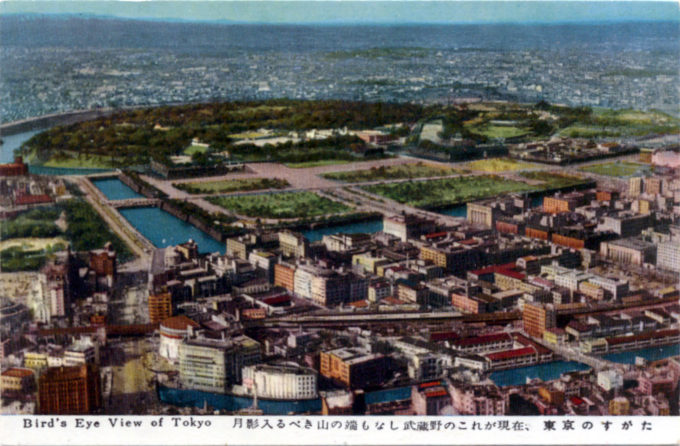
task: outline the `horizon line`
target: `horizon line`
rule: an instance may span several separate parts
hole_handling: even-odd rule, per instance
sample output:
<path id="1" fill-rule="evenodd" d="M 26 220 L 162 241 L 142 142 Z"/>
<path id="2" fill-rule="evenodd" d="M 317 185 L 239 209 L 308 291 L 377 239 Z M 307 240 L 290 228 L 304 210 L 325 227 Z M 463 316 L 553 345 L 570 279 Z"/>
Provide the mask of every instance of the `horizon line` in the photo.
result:
<path id="1" fill-rule="evenodd" d="M 680 24 L 680 17 L 674 18 L 655 19 L 647 18 L 597 19 L 550 21 L 534 20 L 521 21 L 513 20 L 490 20 L 486 21 L 480 20 L 458 21 L 417 21 L 381 20 L 357 20 L 343 19 L 319 21 L 256 21 L 219 19 L 215 20 L 194 18 L 189 19 L 183 18 L 143 16 L 137 17 L 131 17 L 108 14 L 100 14 L 73 12 L 12 12 L 8 13 L 0 13 L 0 18 L 20 17 L 71 18 L 128 21 L 149 22 L 192 24 L 237 25 L 265 25 L 284 26 L 288 25 L 303 26 L 332 26 L 355 25 L 387 26 L 400 25 L 531 25 L 555 26 L 564 25 L 605 25 L 643 23 L 675 23 Z"/>

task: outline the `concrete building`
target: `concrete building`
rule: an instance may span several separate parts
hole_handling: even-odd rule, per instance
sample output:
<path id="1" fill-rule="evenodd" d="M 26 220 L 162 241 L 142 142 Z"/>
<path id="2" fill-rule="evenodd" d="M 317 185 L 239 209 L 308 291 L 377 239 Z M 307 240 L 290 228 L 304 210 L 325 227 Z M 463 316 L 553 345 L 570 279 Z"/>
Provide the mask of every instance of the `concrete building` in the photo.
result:
<path id="1" fill-rule="evenodd" d="M 168 291 L 163 293 L 153 293 L 149 295 L 148 300 L 149 321 L 153 324 L 157 324 L 173 315 L 172 296 Z"/>
<path id="2" fill-rule="evenodd" d="M 628 193 L 629 197 L 639 197 L 643 192 L 643 177 L 631 177 L 628 181 Z"/>
<path id="3" fill-rule="evenodd" d="M 278 235 L 279 246 L 282 253 L 286 256 L 291 256 L 295 258 L 302 258 L 306 256 L 309 248 L 309 244 L 306 238 L 302 234 L 291 231 L 280 231 Z"/>
<path id="4" fill-rule="evenodd" d="M 391 374 L 390 363 L 390 358 L 380 354 L 371 354 L 366 351 L 354 348 L 341 348 L 334 350 L 320 353 L 320 374 L 328 378 L 335 379 L 350 388 L 364 388 L 383 384 Z"/>
<path id="5" fill-rule="evenodd" d="M 496 386 L 470 386 L 466 384 L 460 384 L 454 383 L 449 389 L 452 396 L 453 405 L 457 412 L 462 415 L 475 415 L 480 416 L 505 415 L 507 411 L 507 405 L 506 398 L 501 394 Z"/>
<path id="6" fill-rule="evenodd" d="M 657 267 L 661 269 L 676 272 L 680 272 L 680 243 L 676 242 L 671 242 L 658 245 L 657 256 Z"/>
<path id="7" fill-rule="evenodd" d="M 436 231 L 436 226 L 434 220 L 429 219 L 410 214 L 396 215 L 398 216 L 389 217 L 385 216 L 383 219 L 383 232 L 396 236 L 402 241 L 406 241 L 411 238 L 416 238 L 422 234 L 426 234 Z"/>
<path id="8" fill-rule="evenodd" d="M 346 252 L 364 249 L 372 245 L 372 240 L 370 234 L 355 233 L 351 234 L 339 233 L 338 234 L 324 235 L 322 241 L 328 251 Z"/>
<path id="9" fill-rule="evenodd" d="M 99 364 L 99 346 L 97 341 L 92 341 L 91 338 L 83 338 L 76 342 L 75 342 L 64 350 L 64 357 L 63 362 L 64 366 L 73 366 L 92 363 Z"/>
<path id="10" fill-rule="evenodd" d="M 600 255 L 611 261 L 624 265 L 630 265 L 641 266 L 646 263 L 655 264 L 657 255 L 657 245 L 637 238 L 628 238 L 600 243 Z"/>
<path id="11" fill-rule="evenodd" d="M 294 292 L 295 276 L 295 266 L 287 264 L 277 263 L 274 267 L 274 285 L 282 287 L 291 292 Z"/>
<path id="12" fill-rule="evenodd" d="M 606 370 L 598 372 L 597 377 L 597 385 L 606 391 L 617 389 L 623 387 L 623 376 L 618 372 L 614 370 Z"/>
<path id="13" fill-rule="evenodd" d="M 523 327 L 525 332 L 530 335 L 539 338 L 543 338 L 543 334 L 546 330 L 556 326 L 556 313 L 552 304 L 545 304 L 530 302 L 524 303 L 523 314 Z"/>
<path id="14" fill-rule="evenodd" d="M 210 392 L 225 392 L 230 386 L 241 382 L 241 373 L 244 366 L 256 364 L 261 360 L 260 344 L 246 336 L 214 338 L 209 338 L 200 332 L 187 338 L 180 344 L 179 353 L 179 363 L 180 381 L 185 388 L 195 389 Z"/>
<path id="15" fill-rule="evenodd" d="M 190 331 L 199 327 L 199 324 L 185 316 L 181 315 L 163 320 L 160 325 L 160 334 L 159 355 L 171 362 L 176 363 L 179 359 L 179 349 L 183 339 L 188 336 Z"/>
<path id="16" fill-rule="evenodd" d="M 335 273 L 331 273 L 313 277 L 311 284 L 311 298 L 314 302 L 327 307 L 340 305 L 349 302 L 350 284 L 346 276 Z"/>
<path id="17" fill-rule="evenodd" d="M 418 386 L 414 386 L 412 390 L 412 404 L 416 415 L 427 415 L 431 416 L 442 415 L 446 408 L 452 409 L 452 399 L 447 389 L 437 381 L 430 383 L 425 383 Z"/>
<path id="18" fill-rule="evenodd" d="M 33 369 L 25 368 L 11 367 L 4 371 L 0 376 L 0 395 L 4 398 L 18 396 L 27 396 L 33 393 L 36 389 L 36 377 Z"/>
<path id="19" fill-rule="evenodd" d="M 98 366 L 91 364 L 78 366 L 70 367 L 49 368 L 39 377 L 38 392 L 38 413 L 45 414 L 73 415 L 78 414 L 95 414 L 102 408 L 101 382 Z"/>
<path id="20" fill-rule="evenodd" d="M 329 275 L 333 273 L 329 270 L 325 270 L 311 265 L 301 265 L 295 270 L 294 277 L 294 292 L 297 296 L 309 299 L 312 299 L 312 283 L 315 277 L 319 277 L 322 275 Z"/>
<path id="21" fill-rule="evenodd" d="M 249 389 L 251 395 L 254 391 L 259 398 L 300 400 L 301 399 L 312 399 L 317 397 L 317 372 L 310 368 L 300 366 L 294 363 L 284 363 L 280 364 L 266 365 L 262 364 L 243 367 L 242 373 L 244 386 Z"/>

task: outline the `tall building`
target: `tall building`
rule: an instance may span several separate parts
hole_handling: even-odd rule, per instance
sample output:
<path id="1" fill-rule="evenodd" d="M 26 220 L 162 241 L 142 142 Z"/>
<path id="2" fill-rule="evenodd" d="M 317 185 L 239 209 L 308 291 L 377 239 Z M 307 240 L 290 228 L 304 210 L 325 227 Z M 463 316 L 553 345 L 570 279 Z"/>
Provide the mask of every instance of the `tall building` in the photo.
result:
<path id="1" fill-rule="evenodd" d="M 530 302 L 524 304 L 523 317 L 524 331 L 531 336 L 542 338 L 545 330 L 556 326 L 556 316 L 553 304 L 545 304 Z"/>
<path id="2" fill-rule="evenodd" d="M 183 315 L 179 315 L 163 320 L 160 325 L 160 333 L 159 354 L 169 361 L 176 363 L 179 358 L 179 349 L 183 339 L 189 335 L 192 330 L 198 328 L 199 324 Z"/>
<path id="3" fill-rule="evenodd" d="M 149 321 L 153 324 L 157 324 L 166 319 L 171 317 L 173 312 L 172 307 L 172 295 L 168 292 L 160 293 L 150 294 L 148 298 L 148 303 Z"/>
<path id="4" fill-rule="evenodd" d="M 89 263 L 90 269 L 94 272 L 98 283 L 100 279 L 105 281 L 107 286 L 109 287 L 113 286 L 113 282 L 115 279 L 117 272 L 116 254 L 111 243 L 107 242 L 103 249 L 94 250 L 89 252 Z"/>
<path id="5" fill-rule="evenodd" d="M 657 266 L 658 268 L 675 272 L 680 272 L 680 243 L 676 242 L 672 242 L 668 243 L 663 243 L 658 245 L 657 256 Z"/>
<path id="6" fill-rule="evenodd" d="M 637 197 L 641 195 L 643 191 L 643 177 L 631 177 L 628 182 L 629 186 L 628 191 L 628 195 L 631 197 Z"/>
<path id="7" fill-rule="evenodd" d="M 180 381 L 185 388 L 195 389 L 210 392 L 225 392 L 230 386 L 241 382 L 242 367 L 259 363 L 261 359 L 260 344 L 245 335 L 231 338 L 224 337 L 216 339 L 207 337 L 200 333 L 195 336 L 190 336 L 181 343 L 179 349 L 179 365 Z"/>
<path id="8" fill-rule="evenodd" d="M 295 267 L 291 265 L 283 264 L 275 264 L 274 267 L 274 285 L 283 287 L 287 290 L 292 292 L 294 291 L 295 275 Z"/>
<path id="9" fill-rule="evenodd" d="M 332 351 L 320 353 L 320 373 L 325 377 L 338 380 L 346 386 L 352 388 L 362 388 L 379 385 L 384 383 L 391 373 L 390 366 L 390 358 L 380 354 L 372 354 L 362 350 L 351 348 L 341 348 Z"/>
<path id="10" fill-rule="evenodd" d="M 71 367 L 48 368 L 39 378 L 38 391 L 38 398 L 39 402 L 38 413 L 43 414 L 93 414 L 102 408 L 101 383 L 99 369 L 94 363 Z"/>
<path id="11" fill-rule="evenodd" d="M 306 238 L 299 233 L 288 231 L 283 231 L 278 233 L 279 246 L 282 252 L 286 256 L 291 256 L 297 258 L 305 257 L 309 248 L 309 244 Z"/>

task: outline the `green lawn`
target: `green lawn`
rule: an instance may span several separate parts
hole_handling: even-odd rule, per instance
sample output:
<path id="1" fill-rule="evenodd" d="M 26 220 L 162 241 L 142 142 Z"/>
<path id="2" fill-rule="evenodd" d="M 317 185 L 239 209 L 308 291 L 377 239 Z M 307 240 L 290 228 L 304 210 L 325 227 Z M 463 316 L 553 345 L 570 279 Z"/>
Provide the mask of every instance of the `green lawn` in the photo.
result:
<path id="1" fill-rule="evenodd" d="M 497 158 L 493 159 L 489 159 L 473 161 L 466 164 L 463 166 L 467 169 L 492 173 L 510 171 L 524 170 L 539 167 L 539 165 L 534 163 L 528 163 L 506 158 Z"/>
<path id="2" fill-rule="evenodd" d="M 462 202 L 466 202 L 512 192 L 521 192 L 535 190 L 535 188 L 523 182 L 514 181 L 495 176 L 487 175 L 483 176 L 472 176 L 413 182 L 394 183 L 366 186 L 362 188 L 369 192 L 377 194 L 404 204 L 420 207 L 443 206 Z"/>
<path id="3" fill-rule="evenodd" d="M 502 126 L 486 125 L 481 127 L 477 126 L 470 127 L 470 131 L 477 134 L 485 136 L 489 138 L 511 138 L 525 135 L 529 133 L 529 131 L 525 129 L 516 127 L 508 126 Z"/>
<path id="4" fill-rule="evenodd" d="M 577 176 L 558 174 L 554 172 L 538 171 L 534 172 L 524 172 L 520 174 L 523 177 L 532 180 L 542 181 L 544 183 L 541 188 L 537 186 L 536 189 L 547 189 L 574 186 L 587 181 Z"/>
<path id="5" fill-rule="evenodd" d="M 226 193 L 240 191 L 247 191 L 265 189 L 282 189 L 291 185 L 285 180 L 280 179 L 258 178 L 253 179 L 225 180 L 220 181 L 179 183 L 174 183 L 173 186 L 181 190 L 194 194 Z"/>
<path id="6" fill-rule="evenodd" d="M 325 166 L 330 165 L 334 165 L 347 164 L 353 161 L 348 160 L 343 160 L 332 159 L 328 160 L 312 161 L 307 162 L 285 163 L 284 166 L 291 168 L 307 168 Z"/>
<path id="7" fill-rule="evenodd" d="M 347 212 L 351 209 L 343 204 L 333 201 L 310 192 L 284 192 L 255 195 L 251 195 L 235 197 L 209 197 L 208 201 L 239 214 L 251 217 L 272 218 L 296 218 L 313 217 Z"/>
<path id="8" fill-rule="evenodd" d="M 651 170 L 649 165 L 630 162 L 620 162 L 603 163 L 580 167 L 579 170 L 606 176 L 619 177 L 629 177 L 639 172 L 648 172 Z"/>
<path id="9" fill-rule="evenodd" d="M 338 172 L 327 173 L 321 176 L 329 179 L 347 182 L 353 182 L 397 179 L 412 178 L 435 177 L 448 176 L 460 173 L 457 169 L 443 167 L 419 162 L 418 163 L 389 166 L 374 167 L 370 169 L 356 171 Z"/>
<path id="10" fill-rule="evenodd" d="M 253 131 L 248 131 L 250 132 L 244 132 L 232 134 L 229 135 L 230 138 L 237 139 L 254 139 L 266 136 L 268 135 L 265 133 Z"/>
<path id="11" fill-rule="evenodd" d="M 603 137 L 638 136 L 650 134 L 668 134 L 680 132 L 680 120 L 667 114 L 657 111 L 615 110 L 595 108 L 592 115 L 583 122 L 577 122 L 561 131 L 559 135 L 567 137 L 582 137 L 586 138 Z"/>
<path id="12" fill-rule="evenodd" d="M 192 144 L 183 151 L 184 154 L 190 156 L 196 153 L 203 153 L 207 152 L 209 147 L 205 146 L 197 145 Z"/>

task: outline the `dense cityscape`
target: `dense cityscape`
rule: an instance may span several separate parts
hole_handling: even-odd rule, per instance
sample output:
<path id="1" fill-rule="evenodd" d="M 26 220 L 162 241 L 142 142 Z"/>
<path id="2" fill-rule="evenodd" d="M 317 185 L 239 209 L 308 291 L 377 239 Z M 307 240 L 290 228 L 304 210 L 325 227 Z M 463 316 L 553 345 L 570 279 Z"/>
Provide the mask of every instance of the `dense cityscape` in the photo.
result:
<path id="1" fill-rule="evenodd" d="M 196 104 L 119 111 L 79 122 L 56 120 L 51 130 L 5 125 L 0 170 L 0 384 L 3 414 L 496 415 L 679 415 L 680 392 L 680 158 L 677 60 L 668 46 L 648 54 L 664 30 L 617 45 L 599 42 L 610 56 L 569 40 L 556 50 L 516 43 L 516 49 L 454 48 L 420 41 L 419 46 L 366 48 L 358 44 L 331 51 L 332 42 L 295 52 L 283 44 L 279 51 L 248 48 L 249 36 L 238 51 L 209 55 L 209 44 L 193 55 L 178 47 L 163 53 L 140 47 L 105 48 L 94 38 L 92 50 L 70 51 L 60 36 L 54 48 L 31 48 L 5 39 L 1 46 L 0 113 L 4 122 L 68 110 L 191 102 Z M 0 33 L 12 35 L 12 26 L 37 26 L 32 20 L 4 16 Z M 134 26 L 113 21 L 104 26 Z"/>

